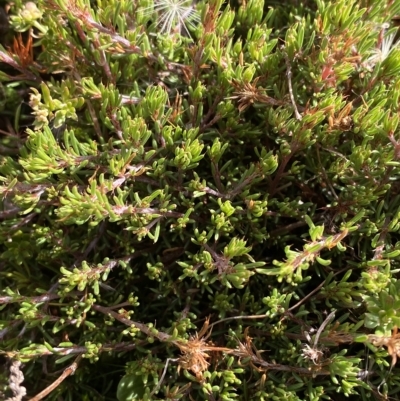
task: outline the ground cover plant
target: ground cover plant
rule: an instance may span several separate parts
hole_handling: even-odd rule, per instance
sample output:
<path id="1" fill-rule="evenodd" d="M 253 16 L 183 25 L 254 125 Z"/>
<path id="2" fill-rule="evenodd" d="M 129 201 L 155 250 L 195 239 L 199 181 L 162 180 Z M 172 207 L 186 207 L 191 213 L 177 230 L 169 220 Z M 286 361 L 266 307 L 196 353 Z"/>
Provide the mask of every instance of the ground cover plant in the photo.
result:
<path id="1" fill-rule="evenodd" d="M 1 36 L 0 58 L 0 398 L 10 400 L 213 400 L 387 400 L 399 398 L 400 306 L 399 258 L 400 254 L 400 141 L 399 137 L 400 55 L 397 24 L 400 13 L 399 0 L 278 1 L 90 0 L 17 0 L 4 4 L 0 14 Z"/>

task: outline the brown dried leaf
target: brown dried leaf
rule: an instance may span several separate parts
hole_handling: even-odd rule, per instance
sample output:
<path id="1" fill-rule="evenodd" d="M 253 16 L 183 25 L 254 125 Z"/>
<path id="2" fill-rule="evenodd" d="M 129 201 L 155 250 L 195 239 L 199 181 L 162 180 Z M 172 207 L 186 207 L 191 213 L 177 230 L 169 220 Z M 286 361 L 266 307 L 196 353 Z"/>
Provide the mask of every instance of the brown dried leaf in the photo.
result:
<path id="1" fill-rule="evenodd" d="M 387 336 L 383 336 L 369 335 L 368 338 L 369 340 L 374 346 L 379 347 L 383 346 L 387 348 L 388 353 L 392 358 L 391 368 L 393 368 L 397 361 L 397 358 L 400 357 L 400 334 L 398 334 L 397 326 L 393 331 L 392 336 L 388 337 Z"/>
<path id="2" fill-rule="evenodd" d="M 206 341 L 211 333 L 211 330 L 206 336 L 209 326 L 209 318 L 207 318 L 202 328 L 195 336 L 191 336 L 186 343 L 180 342 L 176 342 L 176 345 L 180 348 L 182 355 L 179 359 L 179 367 L 193 372 L 199 381 L 203 381 L 203 373 L 208 369 L 209 363 L 207 360 L 211 357 L 207 352 L 219 351 L 223 351 L 227 352 L 232 351 L 228 348 L 220 347 L 216 347 Z"/>

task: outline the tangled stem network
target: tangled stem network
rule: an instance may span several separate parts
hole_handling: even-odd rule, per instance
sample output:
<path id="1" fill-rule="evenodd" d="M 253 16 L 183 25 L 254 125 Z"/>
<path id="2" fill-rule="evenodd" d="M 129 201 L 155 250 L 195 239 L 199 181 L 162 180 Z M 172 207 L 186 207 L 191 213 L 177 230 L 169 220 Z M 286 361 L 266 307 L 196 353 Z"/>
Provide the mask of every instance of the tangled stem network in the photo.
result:
<path id="1" fill-rule="evenodd" d="M 161 33 L 167 34 L 180 33 L 185 33 L 190 37 L 188 27 L 194 28 L 196 23 L 200 22 L 200 17 L 196 9 L 193 1 L 189 0 L 155 0 L 154 5 L 144 9 L 145 14 L 151 14 L 154 10 L 157 14 L 157 27 Z"/>

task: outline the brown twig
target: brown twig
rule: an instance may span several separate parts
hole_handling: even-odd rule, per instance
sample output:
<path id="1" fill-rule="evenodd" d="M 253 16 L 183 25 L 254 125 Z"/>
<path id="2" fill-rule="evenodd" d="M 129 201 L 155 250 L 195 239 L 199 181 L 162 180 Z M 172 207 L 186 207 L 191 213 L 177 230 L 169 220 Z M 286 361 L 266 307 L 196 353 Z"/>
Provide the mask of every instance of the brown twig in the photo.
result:
<path id="1" fill-rule="evenodd" d="M 287 71 L 286 75 L 287 75 L 288 82 L 289 94 L 294 111 L 296 119 L 301 122 L 302 118 L 302 117 L 299 112 L 296 104 L 293 92 L 292 84 L 291 80 L 292 74 L 291 66 L 289 58 L 287 54 L 284 50 L 284 47 L 282 47 L 282 52 L 285 59 L 286 67 Z"/>
<path id="2" fill-rule="evenodd" d="M 79 362 L 83 355 L 79 355 L 71 365 L 65 369 L 61 376 L 45 389 L 30 400 L 31 401 L 37 401 L 41 400 L 49 394 L 57 387 L 69 376 L 74 374 L 78 366 Z"/>
<path id="3" fill-rule="evenodd" d="M 159 331 L 155 332 L 151 331 L 149 327 L 142 323 L 133 321 L 112 310 L 109 308 L 98 305 L 92 305 L 92 309 L 100 312 L 106 315 L 110 315 L 117 320 L 130 327 L 134 326 L 142 332 L 148 336 L 157 338 L 161 341 L 166 341 L 170 339 L 170 335 Z"/>
<path id="4" fill-rule="evenodd" d="M 261 319 L 269 317 L 269 314 L 265 314 L 263 315 L 257 315 L 239 316 L 234 316 L 221 319 L 209 325 L 210 330 L 213 326 L 223 322 L 233 320 L 252 319 Z"/>
<path id="5" fill-rule="evenodd" d="M 326 281 L 326 279 L 307 295 L 304 297 L 297 303 L 288 309 L 287 312 L 289 312 L 297 308 L 302 304 L 309 298 L 321 289 L 324 285 Z M 340 270 L 333 275 L 332 278 L 345 271 L 349 268 L 347 267 L 345 268 Z"/>

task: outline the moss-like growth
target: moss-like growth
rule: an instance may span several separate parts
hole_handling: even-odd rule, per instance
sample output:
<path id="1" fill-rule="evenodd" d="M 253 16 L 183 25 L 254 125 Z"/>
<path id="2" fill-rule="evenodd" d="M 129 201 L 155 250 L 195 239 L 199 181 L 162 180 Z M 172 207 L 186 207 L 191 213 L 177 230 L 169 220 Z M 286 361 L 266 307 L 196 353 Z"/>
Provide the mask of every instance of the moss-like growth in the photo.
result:
<path id="1" fill-rule="evenodd" d="M 395 20 L 400 13 L 400 2 L 375 0 L 283 2 L 252 0 L 242 2 L 165 0 L 39 0 L 35 3 L 18 0 L 7 5 L 2 12 L 9 24 L 0 54 L 1 70 L 0 135 L 0 290 L 0 340 L 4 365 L 0 378 L 0 398 L 22 400 L 25 393 L 32 399 L 65 400 L 339 400 L 337 393 L 357 399 L 396 397 L 399 389 L 397 359 L 400 354 L 399 238 L 400 218 L 400 146 L 399 133 L 400 57 Z"/>

